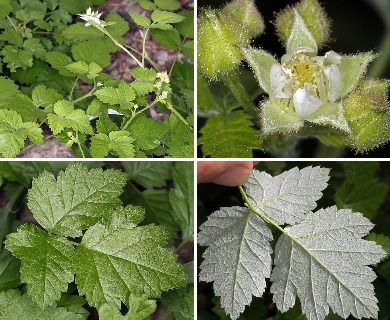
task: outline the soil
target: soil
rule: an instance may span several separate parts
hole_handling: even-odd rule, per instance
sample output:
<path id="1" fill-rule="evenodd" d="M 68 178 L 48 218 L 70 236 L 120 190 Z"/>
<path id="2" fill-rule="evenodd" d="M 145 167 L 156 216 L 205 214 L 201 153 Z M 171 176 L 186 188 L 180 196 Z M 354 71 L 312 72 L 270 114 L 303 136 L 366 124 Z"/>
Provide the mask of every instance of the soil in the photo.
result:
<path id="1" fill-rule="evenodd" d="M 123 36 L 126 41 L 126 44 L 141 52 L 142 50 L 142 40 L 141 27 L 135 24 L 129 15 L 129 12 L 143 13 L 146 11 L 133 0 L 107 0 L 106 4 L 97 7 L 98 12 L 103 12 L 103 17 L 112 12 L 116 12 L 129 23 L 130 29 L 128 33 Z M 72 149 L 67 147 L 56 138 L 50 138 L 51 134 L 50 130 L 44 128 L 44 135 L 46 139 L 43 145 L 36 145 L 29 147 L 17 156 L 19 158 L 74 158 Z M 137 66 L 136 62 L 132 59 L 123 51 L 118 51 L 111 56 L 112 64 L 103 71 L 107 73 L 114 79 L 119 80 L 132 81 L 134 80 L 129 71 L 132 68 Z M 176 51 L 165 49 L 148 34 L 146 41 L 146 48 L 149 56 L 158 66 L 161 71 L 168 71 L 177 55 Z M 152 109 L 150 116 L 155 119 L 161 121 L 165 119 L 168 115 L 159 113 Z M 182 7 L 189 10 L 193 10 L 193 0 L 181 0 Z M 80 91 L 85 92 L 91 91 L 92 87 L 80 82 Z M 178 60 L 186 59 L 183 54 L 179 54 Z"/>

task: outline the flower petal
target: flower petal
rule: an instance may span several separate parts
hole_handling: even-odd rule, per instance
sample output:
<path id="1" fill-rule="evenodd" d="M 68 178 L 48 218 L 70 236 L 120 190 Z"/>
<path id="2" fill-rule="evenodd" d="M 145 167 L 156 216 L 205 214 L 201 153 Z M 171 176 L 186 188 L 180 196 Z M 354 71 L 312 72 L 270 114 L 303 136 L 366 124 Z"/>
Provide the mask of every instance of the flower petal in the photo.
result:
<path id="1" fill-rule="evenodd" d="M 279 64 L 273 64 L 270 71 L 270 98 L 290 98 L 292 94 L 292 83 L 291 78 L 286 69 L 285 69 Z"/>
<path id="2" fill-rule="evenodd" d="M 338 96 L 338 93 L 341 86 L 341 74 L 339 69 L 336 64 L 331 64 L 323 69 L 323 72 L 327 80 L 328 99 L 332 102 L 335 102 Z"/>
<path id="3" fill-rule="evenodd" d="M 314 112 L 321 106 L 323 102 L 317 97 L 311 94 L 310 91 L 311 84 L 306 84 L 304 89 L 300 88 L 296 90 L 296 91 L 293 95 L 293 101 L 294 107 L 298 115 L 302 118 L 303 118 L 309 115 Z"/>

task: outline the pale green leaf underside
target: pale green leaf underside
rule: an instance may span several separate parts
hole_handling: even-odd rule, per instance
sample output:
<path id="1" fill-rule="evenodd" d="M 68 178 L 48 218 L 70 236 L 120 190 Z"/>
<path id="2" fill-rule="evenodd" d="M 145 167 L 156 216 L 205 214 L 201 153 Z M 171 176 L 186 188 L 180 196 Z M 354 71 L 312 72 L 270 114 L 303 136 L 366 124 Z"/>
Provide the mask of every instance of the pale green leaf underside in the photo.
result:
<path id="1" fill-rule="evenodd" d="M 76 255 L 74 261 L 74 267 L 79 293 L 85 295 L 89 304 L 98 307 L 105 303 L 109 303 L 120 308 L 121 301 L 125 301 L 130 293 L 146 294 L 150 297 L 159 297 L 163 291 L 182 286 L 188 282 L 184 267 L 176 262 L 177 256 L 167 249 L 160 247 L 167 244 L 168 233 L 160 226 L 151 225 L 132 228 L 125 225 L 114 230 L 107 228 L 97 223 L 86 232 L 80 245 L 76 250 Z"/>
<path id="2" fill-rule="evenodd" d="M 335 206 L 325 209 L 321 209 L 314 213 L 309 213 L 304 221 L 294 226 L 285 228 L 285 232 L 278 240 L 275 251 L 275 266 L 271 278 L 272 284 L 271 291 L 274 295 L 273 299 L 280 311 L 284 312 L 294 305 L 297 295 L 300 299 L 303 312 L 309 320 L 316 319 L 324 319 L 329 312 L 329 307 L 345 319 L 351 314 L 356 318 L 377 318 L 378 309 L 372 282 L 376 277 L 375 273 L 368 265 L 379 262 L 386 254 L 384 250 L 374 242 L 362 240 L 361 237 L 365 236 L 374 225 L 359 213 L 354 213 L 350 210 L 338 210 Z"/>
<path id="3" fill-rule="evenodd" d="M 198 244 L 205 246 L 209 246 L 203 254 L 204 260 L 201 265 L 200 280 L 214 283 L 213 287 L 216 295 L 221 297 L 221 305 L 232 319 L 237 319 L 244 310 L 245 306 L 251 304 L 252 296 L 261 297 L 266 286 L 265 278 L 270 277 L 271 269 L 271 256 L 272 250 L 269 242 L 272 240 L 272 234 L 262 219 L 254 213 L 250 213 L 249 209 L 240 207 L 232 207 L 230 208 L 222 208 L 210 215 L 207 221 L 200 227 L 201 231 L 198 235 Z"/>
<path id="4" fill-rule="evenodd" d="M 53 305 L 61 296 L 61 292 L 65 292 L 68 287 L 68 283 L 73 281 L 73 274 L 71 266 L 74 248 L 72 243 L 64 238 L 55 235 L 51 235 L 40 229 L 34 225 L 24 224 L 17 232 L 8 236 L 5 242 L 7 249 L 11 251 L 15 256 L 21 259 L 21 278 L 22 282 L 27 283 L 27 292 L 31 299 L 42 308 Z"/>
<path id="5" fill-rule="evenodd" d="M 76 237 L 82 235 L 82 230 L 86 229 L 99 221 L 106 211 L 120 204 L 119 196 L 122 192 L 122 189 L 126 182 L 126 175 L 120 171 L 114 170 L 109 170 L 93 169 L 89 171 L 85 166 L 80 163 L 76 163 L 67 167 L 66 171 L 59 174 L 57 180 L 51 173 L 45 172 L 41 174 L 38 178 L 33 180 L 32 187 L 29 191 L 28 196 L 28 205 L 34 216 L 40 224 L 43 227 L 48 231 L 62 235 Z"/>
<path id="6" fill-rule="evenodd" d="M 37 320 L 85 320 L 84 316 L 69 311 L 63 307 L 50 306 L 42 309 L 28 298 L 27 294 L 21 295 L 20 290 L 11 290 L 0 292 L 0 320 L 18 320 L 22 319 Z"/>
<path id="7" fill-rule="evenodd" d="M 273 177 L 265 172 L 254 170 L 244 186 L 249 200 L 255 209 L 270 218 L 271 220 L 280 225 L 297 223 L 304 218 L 306 213 L 316 208 L 316 201 L 322 197 L 322 192 L 327 186 L 327 182 L 329 178 L 329 169 L 317 167 L 307 167 L 303 169 L 294 168 L 277 176 Z"/>

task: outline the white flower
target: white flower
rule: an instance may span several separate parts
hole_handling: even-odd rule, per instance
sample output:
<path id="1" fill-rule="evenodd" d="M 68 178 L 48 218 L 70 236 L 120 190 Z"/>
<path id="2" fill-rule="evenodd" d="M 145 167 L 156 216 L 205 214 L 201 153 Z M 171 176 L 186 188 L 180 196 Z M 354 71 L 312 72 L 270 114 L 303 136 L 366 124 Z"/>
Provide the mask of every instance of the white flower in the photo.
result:
<path id="1" fill-rule="evenodd" d="M 314 112 L 321 106 L 323 102 L 317 97 L 310 92 L 310 91 L 312 84 L 306 84 L 304 88 L 302 89 L 300 88 L 296 90 L 293 96 L 293 103 L 296 111 L 299 116 L 303 118 L 309 115 Z"/>
<path id="2" fill-rule="evenodd" d="M 100 20 L 100 16 L 103 14 L 97 11 L 95 12 L 89 7 L 86 12 L 85 14 L 79 14 L 80 18 L 87 22 L 85 25 L 86 26 L 94 25 L 95 26 L 103 26 L 107 25 L 103 22 L 105 21 Z"/>

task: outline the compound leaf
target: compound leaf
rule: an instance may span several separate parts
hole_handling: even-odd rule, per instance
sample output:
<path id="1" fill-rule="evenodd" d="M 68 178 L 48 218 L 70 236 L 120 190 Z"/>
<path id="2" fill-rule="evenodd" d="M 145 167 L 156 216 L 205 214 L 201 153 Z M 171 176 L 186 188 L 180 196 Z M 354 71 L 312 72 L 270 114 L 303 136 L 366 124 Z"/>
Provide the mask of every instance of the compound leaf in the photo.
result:
<path id="1" fill-rule="evenodd" d="M 66 291 L 69 283 L 73 281 L 74 277 L 72 270 L 72 261 L 74 250 L 73 243 L 63 237 L 49 234 L 43 230 L 31 224 L 25 224 L 20 227 L 16 233 L 10 234 L 5 242 L 6 248 L 10 251 L 17 257 L 21 259 L 21 281 L 27 284 L 27 292 L 31 299 L 42 308 L 54 305 L 55 301 L 59 300 L 61 293 Z"/>
<path id="2" fill-rule="evenodd" d="M 116 170 L 111 170 L 93 169 L 89 171 L 85 166 L 80 163 L 76 163 L 67 167 L 65 171 L 60 172 L 56 180 L 52 174 L 47 172 L 42 173 L 39 177 L 33 180 L 32 187 L 29 191 L 28 196 L 28 205 L 37 221 L 48 231 L 65 236 L 77 237 L 82 235 L 82 231 L 99 221 L 107 210 L 120 204 L 119 196 L 122 192 L 122 189 L 126 182 L 126 174 Z"/>
<path id="3" fill-rule="evenodd" d="M 115 229 L 99 224 L 97 224 L 87 230 L 83 237 L 82 241 L 76 250 L 76 255 L 74 261 L 74 267 L 79 293 L 85 295 L 89 304 L 98 307 L 105 303 L 113 304 L 120 308 L 121 301 L 125 301 L 130 293 L 145 294 L 150 297 L 159 297 L 163 291 L 183 286 L 188 282 L 184 267 L 176 262 L 177 255 L 161 247 L 167 244 L 169 237 L 168 232 L 161 226 L 151 225 L 136 227 L 130 224 L 123 224 Z"/>
<path id="4" fill-rule="evenodd" d="M 250 120 L 250 116 L 241 111 L 235 111 L 227 115 L 215 115 L 210 117 L 204 127 L 200 131 L 203 135 L 198 139 L 198 143 L 203 145 L 203 150 L 204 156 L 208 155 L 219 158 L 233 158 L 252 157 L 252 149 L 260 148 L 259 140 L 257 131 L 252 127 L 252 123 Z"/>
<path id="5" fill-rule="evenodd" d="M 65 308 L 61 307 L 49 306 L 43 309 L 29 299 L 26 293 L 22 295 L 19 290 L 9 290 L 0 292 L 0 320 L 16 320 L 20 319 L 39 320 L 50 320 L 54 319 L 59 320 L 85 320 L 84 316 L 69 311 Z"/>
<path id="6" fill-rule="evenodd" d="M 378 309 L 372 282 L 376 277 L 375 273 L 368 265 L 379 262 L 387 253 L 374 242 L 362 240 L 363 236 L 367 235 L 373 224 L 359 213 L 355 213 L 347 209 L 338 210 L 335 206 L 326 209 L 321 209 L 314 213 L 309 213 L 306 219 L 294 226 L 286 228 L 276 244 L 275 255 L 275 266 L 271 278 L 272 284 L 271 291 L 274 295 L 273 299 L 280 311 L 284 312 L 294 305 L 297 295 L 300 299 L 303 313 L 310 319 L 324 319 L 329 312 L 329 307 L 345 319 L 351 314 L 356 318 L 368 317 L 377 318 Z"/>
<path id="7" fill-rule="evenodd" d="M 245 185 L 246 192 L 249 200 L 254 208 L 269 217 L 273 221 L 280 225 L 288 223 L 293 224 L 298 222 L 304 218 L 306 213 L 316 208 L 316 201 L 322 197 L 322 192 L 327 186 L 327 182 L 329 179 L 329 169 L 317 167 L 307 167 L 300 170 L 296 168 L 286 171 L 275 177 L 273 177 L 265 172 L 254 170 Z"/>
<path id="8" fill-rule="evenodd" d="M 221 297 L 221 305 L 234 320 L 244 311 L 245 306 L 251 304 L 252 296 L 261 297 L 266 287 L 265 278 L 269 278 L 271 273 L 271 256 L 272 250 L 269 242 L 273 239 L 271 232 L 262 219 L 247 208 L 239 207 L 221 208 L 221 209 L 211 214 L 206 222 L 199 227 L 201 231 L 198 235 L 198 243 L 203 246 L 208 246 L 203 255 L 204 259 L 200 267 L 201 271 L 199 275 L 200 280 L 208 282 L 214 281 L 213 287 L 216 295 Z"/>

